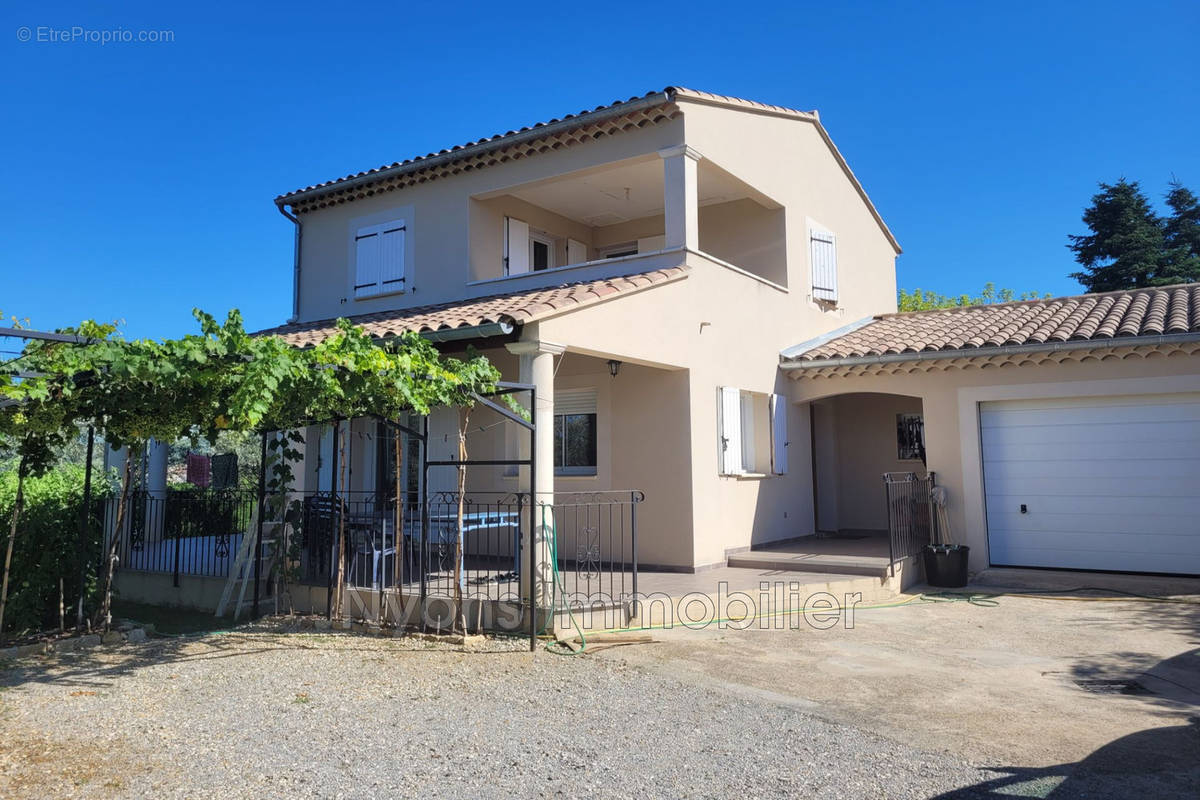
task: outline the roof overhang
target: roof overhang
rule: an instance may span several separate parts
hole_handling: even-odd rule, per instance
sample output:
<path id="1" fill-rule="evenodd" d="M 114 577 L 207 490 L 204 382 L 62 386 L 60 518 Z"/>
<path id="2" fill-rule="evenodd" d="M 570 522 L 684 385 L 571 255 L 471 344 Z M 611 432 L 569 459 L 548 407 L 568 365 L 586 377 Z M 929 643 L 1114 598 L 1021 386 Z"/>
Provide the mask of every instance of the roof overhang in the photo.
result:
<path id="1" fill-rule="evenodd" d="M 1077 360 L 1093 356 L 1105 356 L 1119 352 L 1127 354 L 1135 352 L 1200 352 L 1200 333 L 1189 333 L 1122 337 L 1099 340 L 1091 339 L 951 350 L 894 353 L 840 358 L 805 360 L 783 360 L 780 367 L 792 380 L 815 376 L 828 377 L 858 375 L 882 372 L 946 369 L 970 365 L 1002 362 L 1020 364 L 1039 363 L 1058 355 Z"/>

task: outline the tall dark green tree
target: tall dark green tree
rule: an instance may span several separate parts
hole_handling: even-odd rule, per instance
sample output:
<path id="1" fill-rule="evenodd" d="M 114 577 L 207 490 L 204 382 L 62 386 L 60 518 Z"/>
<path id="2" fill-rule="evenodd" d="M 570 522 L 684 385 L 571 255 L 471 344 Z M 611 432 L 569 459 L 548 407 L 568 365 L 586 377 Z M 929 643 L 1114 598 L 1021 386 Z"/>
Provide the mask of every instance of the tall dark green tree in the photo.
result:
<path id="1" fill-rule="evenodd" d="M 1163 226 L 1137 182 L 1123 179 L 1114 184 L 1100 183 L 1101 191 L 1092 197 L 1092 205 L 1084 211 L 1083 220 L 1091 232 L 1085 235 L 1070 235 L 1068 247 L 1084 269 L 1070 275 L 1084 285 L 1090 293 L 1145 287 L 1164 283 L 1166 260 Z"/>
<path id="2" fill-rule="evenodd" d="M 1180 283 L 1200 280 L 1200 199 L 1178 181 L 1172 181 L 1165 198 L 1167 206 L 1171 209 L 1171 214 L 1163 221 L 1164 243 L 1166 256 L 1163 274 L 1163 283 Z"/>

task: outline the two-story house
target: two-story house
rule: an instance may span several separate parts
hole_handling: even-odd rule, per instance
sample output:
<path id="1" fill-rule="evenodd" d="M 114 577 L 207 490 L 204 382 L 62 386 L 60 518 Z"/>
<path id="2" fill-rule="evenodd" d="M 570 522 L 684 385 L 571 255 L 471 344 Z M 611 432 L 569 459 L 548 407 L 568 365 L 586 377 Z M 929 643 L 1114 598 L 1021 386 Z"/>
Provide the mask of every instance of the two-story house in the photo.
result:
<path id="1" fill-rule="evenodd" d="M 897 243 L 815 113 L 672 87 L 638 97 L 292 192 L 275 201 L 295 225 L 294 319 L 275 331 L 298 345 L 316 342 L 343 316 L 381 337 L 412 329 L 449 348 L 471 345 L 490 358 L 507 378 L 537 385 L 537 493 L 617 489 L 641 489 L 639 557 L 642 565 L 691 570 L 724 563 L 728 551 L 814 532 L 809 407 L 789 402 L 790 383 L 778 368 L 781 350 L 867 316 L 895 309 Z M 358 420 L 347 430 L 353 448 L 351 489 L 372 490 L 388 469 L 372 420 Z M 523 444 L 516 430 L 479 419 L 470 436 L 471 457 L 516 456 Z M 302 489 L 329 490 L 330 431 L 311 430 Z M 456 413 L 432 416 L 429 458 L 454 457 Z M 517 490 L 521 479 L 516 470 L 472 468 L 471 489 Z M 453 487 L 452 473 L 443 476 L 439 488 Z"/>

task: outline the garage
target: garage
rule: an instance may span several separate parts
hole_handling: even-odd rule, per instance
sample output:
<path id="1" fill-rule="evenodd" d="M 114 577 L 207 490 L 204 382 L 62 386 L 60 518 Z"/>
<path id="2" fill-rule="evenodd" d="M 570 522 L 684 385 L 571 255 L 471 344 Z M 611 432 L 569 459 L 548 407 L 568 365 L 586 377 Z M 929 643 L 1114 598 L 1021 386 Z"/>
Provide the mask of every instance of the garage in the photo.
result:
<path id="1" fill-rule="evenodd" d="M 1200 393 L 982 402 L 979 406 L 988 541 L 991 566 L 1029 567 L 1200 575 Z"/>

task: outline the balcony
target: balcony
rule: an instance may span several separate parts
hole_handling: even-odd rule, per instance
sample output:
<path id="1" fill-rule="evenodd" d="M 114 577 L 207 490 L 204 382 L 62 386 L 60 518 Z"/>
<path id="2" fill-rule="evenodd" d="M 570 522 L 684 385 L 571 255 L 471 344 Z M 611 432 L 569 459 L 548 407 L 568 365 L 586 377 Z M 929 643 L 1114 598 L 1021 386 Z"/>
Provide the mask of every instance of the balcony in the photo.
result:
<path id="1" fill-rule="evenodd" d="M 473 286 L 503 282 L 523 287 L 587 279 L 681 264 L 687 251 L 700 252 L 768 282 L 786 287 L 785 211 L 781 205 L 690 149 L 682 146 L 658 153 L 477 195 L 470 199 L 470 281 Z"/>

